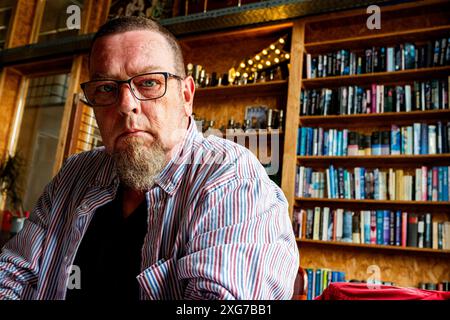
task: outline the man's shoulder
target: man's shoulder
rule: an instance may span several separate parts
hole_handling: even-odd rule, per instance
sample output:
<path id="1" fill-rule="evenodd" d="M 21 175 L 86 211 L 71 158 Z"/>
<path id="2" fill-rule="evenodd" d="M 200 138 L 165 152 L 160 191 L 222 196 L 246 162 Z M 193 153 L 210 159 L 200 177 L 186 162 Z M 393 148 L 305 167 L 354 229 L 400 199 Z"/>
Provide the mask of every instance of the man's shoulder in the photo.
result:
<path id="1" fill-rule="evenodd" d="M 70 156 L 64 163 L 61 169 L 59 174 L 64 178 L 69 176 L 73 176 L 84 177 L 89 179 L 94 177 L 104 171 L 113 166 L 113 162 L 111 156 L 108 155 L 103 147 L 99 147 L 92 150 L 79 153 Z"/>
<path id="2" fill-rule="evenodd" d="M 211 135 L 200 140 L 195 149 L 195 157 L 196 161 L 200 161 L 201 169 L 209 172 L 209 179 L 220 179 L 220 177 L 230 175 L 235 179 L 250 179 L 267 177 L 267 175 L 264 168 L 254 154 L 248 149 L 232 141 Z"/>
<path id="3" fill-rule="evenodd" d="M 84 167 L 88 167 L 95 163 L 109 161 L 110 156 L 106 152 L 104 147 L 98 147 L 91 150 L 82 152 L 69 156 L 65 162 L 64 161 L 63 167 L 69 166 L 70 167 L 75 166 Z"/>

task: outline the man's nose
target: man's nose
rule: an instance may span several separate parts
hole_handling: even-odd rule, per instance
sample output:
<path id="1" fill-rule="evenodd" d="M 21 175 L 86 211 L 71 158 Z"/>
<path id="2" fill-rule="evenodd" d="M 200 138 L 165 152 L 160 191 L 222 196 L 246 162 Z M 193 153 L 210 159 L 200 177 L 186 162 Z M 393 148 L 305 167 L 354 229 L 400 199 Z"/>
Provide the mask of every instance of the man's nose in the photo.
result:
<path id="1" fill-rule="evenodd" d="M 140 102 L 134 95 L 132 91 L 133 90 L 131 86 L 127 83 L 123 83 L 119 88 L 118 104 L 119 112 L 124 114 L 128 114 L 131 112 L 135 113 L 139 113 L 140 109 Z"/>

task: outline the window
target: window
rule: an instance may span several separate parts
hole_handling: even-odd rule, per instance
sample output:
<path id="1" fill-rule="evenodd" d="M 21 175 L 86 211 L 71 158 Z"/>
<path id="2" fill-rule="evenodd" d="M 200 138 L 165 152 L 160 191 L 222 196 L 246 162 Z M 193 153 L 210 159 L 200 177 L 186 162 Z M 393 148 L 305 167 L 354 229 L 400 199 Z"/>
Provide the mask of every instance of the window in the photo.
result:
<path id="1" fill-rule="evenodd" d="M 35 205 L 38 198 L 41 194 L 45 185 L 50 181 L 53 176 L 53 171 L 64 109 L 68 88 L 69 74 L 60 74 L 57 75 L 41 77 L 30 79 L 30 81 L 21 124 L 16 152 L 24 159 L 24 166 L 23 173 L 20 180 L 20 185 L 23 192 L 23 200 L 24 210 L 31 210 Z"/>
<path id="2" fill-rule="evenodd" d="M 7 37 L 10 24 L 14 5 L 14 1 L 8 0 L 0 0 L 0 49 L 4 49 Z"/>
<path id="3" fill-rule="evenodd" d="M 79 29 L 67 29 L 67 20 L 69 16 L 67 13 L 67 8 L 71 5 L 78 5 L 82 11 L 84 4 L 84 0 L 47 0 L 45 4 L 44 14 L 43 15 L 40 29 L 38 41 L 44 41 L 59 38 L 71 36 L 75 36 L 79 33 Z"/>

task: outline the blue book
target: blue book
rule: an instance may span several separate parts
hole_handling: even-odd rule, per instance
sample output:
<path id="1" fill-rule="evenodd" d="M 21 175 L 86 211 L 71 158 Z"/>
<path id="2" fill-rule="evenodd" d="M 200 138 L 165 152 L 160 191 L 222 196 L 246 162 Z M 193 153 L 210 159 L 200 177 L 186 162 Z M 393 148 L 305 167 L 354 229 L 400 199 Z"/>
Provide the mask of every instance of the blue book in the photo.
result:
<path id="1" fill-rule="evenodd" d="M 427 178 L 427 200 L 430 201 L 432 200 L 432 178 L 433 172 L 431 166 L 429 169 L 428 167 Z"/>
<path id="2" fill-rule="evenodd" d="M 395 220 L 395 244 L 396 246 L 400 246 L 401 244 L 401 230 L 402 226 L 401 217 L 401 210 L 397 210 L 399 211 L 396 211 Z"/>
<path id="3" fill-rule="evenodd" d="M 443 194 L 442 201 L 449 201 L 449 187 L 448 183 L 449 173 L 448 171 L 449 167 L 443 167 L 443 188 Z"/>
<path id="4" fill-rule="evenodd" d="M 352 213 L 353 212 L 345 210 L 347 211 L 344 211 L 343 224 L 343 236 L 342 241 L 347 242 L 352 242 Z"/>
<path id="5" fill-rule="evenodd" d="M 343 132 L 343 155 L 346 156 L 347 156 L 348 142 L 348 129 L 344 129 Z"/>
<path id="6" fill-rule="evenodd" d="M 365 178 L 365 168 L 361 167 L 360 170 L 360 183 L 361 199 L 366 199 L 365 186 L 366 185 Z"/>
<path id="7" fill-rule="evenodd" d="M 336 271 L 332 271 L 332 275 L 331 282 L 339 282 L 339 272 Z"/>
<path id="8" fill-rule="evenodd" d="M 325 132 L 324 130 L 323 143 L 323 155 L 328 155 L 329 146 L 328 143 L 328 138 L 329 132 L 327 129 Z"/>
<path id="9" fill-rule="evenodd" d="M 297 155 L 304 156 L 306 155 L 306 128 L 304 127 L 302 127 L 298 129 L 298 140 L 297 151 Z"/>
<path id="10" fill-rule="evenodd" d="M 308 156 L 313 155 L 313 147 L 314 129 L 312 128 L 307 128 L 307 133 L 306 150 L 306 155 Z"/>
<path id="11" fill-rule="evenodd" d="M 380 199 L 380 195 L 379 193 L 380 189 L 379 182 L 379 169 L 374 169 L 373 173 L 374 179 L 374 198 L 375 200 L 379 200 Z"/>
<path id="12" fill-rule="evenodd" d="M 334 176 L 335 174 L 333 165 L 330 165 L 329 169 L 330 181 L 330 194 L 331 192 L 330 198 L 335 198 L 335 191 Z"/>
<path id="13" fill-rule="evenodd" d="M 388 245 L 389 245 L 390 241 L 390 213 L 388 210 L 384 210 L 383 219 L 383 243 L 381 244 Z"/>
<path id="14" fill-rule="evenodd" d="M 443 201 L 443 182 L 444 178 L 443 167 L 438 167 L 438 201 Z"/>
<path id="15" fill-rule="evenodd" d="M 370 228 L 371 220 L 371 216 L 370 211 L 365 211 L 364 214 L 364 243 L 366 244 L 370 244 L 370 234 L 371 230 Z"/>
<path id="16" fill-rule="evenodd" d="M 377 210 L 376 213 L 376 227 L 377 237 L 377 241 L 376 243 L 380 245 L 384 244 L 384 238 L 383 240 L 384 234 L 384 211 L 382 210 Z"/>
<path id="17" fill-rule="evenodd" d="M 339 272 L 339 282 L 345 282 L 345 273 L 343 272 Z"/>
<path id="18" fill-rule="evenodd" d="M 337 141 L 338 139 L 337 146 L 337 156 L 342 156 L 343 154 L 343 139 L 342 132 L 340 129 L 337 133 Z"/>
<path id="19" fill-rule="evenodd" d="M 312 168 L 308 167 L 309 168 L 305 168 L 305 179 L 306 183 L 304 189 L 303 188 L 304 196 L 307 197 L 311 197 L 310 188 L 312 181 L 312 170 L 313 172 Z"/>
<path id="20" fill-rule="evenodd" d="M 312 300 L 314 296 L 313 283 L 314 285 L 314 273 L 313 269 L 305 269 L 305 270 L 307 274 L 308 283 L 307 300 Z"/>
<path id="21" fill-rule="evenodd" d="M 413 138 L 414 143 L 414 147 L 413 153 L 414 155 L 418 155 L 421 154 L 421 124 L 419 123 L 414 123 L 413 126 L 413 130 L 414 140 Z"/>
<path id="22" fill-rule="evenodd" d="M 395 155 L 397 155 L 401 153 L 401 138 L 400 129 L 398 126 L 394 125 L 392 125 L 391 128 L 391 139 L 390 154 Z"/>
<path id="23" fill-rule="evenodd" d="M 428 128 L 427 124 L 421 124 L 421 139 L 420 154 L 428 154 Z"/>
<path id="24" fill-rule="evenodd" d="M 317 269 L 315 273 L 315 289 L 314 298 L 318 296 L 322 293 L 322 271 L 321 269 Z"/>
<path id="25" fill-rule="evenodd" d="M 425 216 L 425 225 L 424 248 L 432 248 L 432 220 L 431 215 L 430 213 L 426 213 Z"/>

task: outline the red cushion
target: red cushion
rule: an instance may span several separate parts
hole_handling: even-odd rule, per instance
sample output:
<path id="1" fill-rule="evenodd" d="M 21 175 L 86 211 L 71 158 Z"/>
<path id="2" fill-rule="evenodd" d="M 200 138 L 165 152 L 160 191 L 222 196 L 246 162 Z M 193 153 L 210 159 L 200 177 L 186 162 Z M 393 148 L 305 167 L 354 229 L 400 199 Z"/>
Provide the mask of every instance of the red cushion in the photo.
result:
<path id="1" fill-rule="evenodd" d="M 437 291 L 433 290 L 425 290 L 414 288 L 405 288 L 393 286 L 379 285 L 370 285 L 363 283 L 346 283 L 341 282 L 337 283 L 332 283 L 325 289 L 321 295 L 315 298 L 315 300 L 450 300 L 450 292 Z"/>

